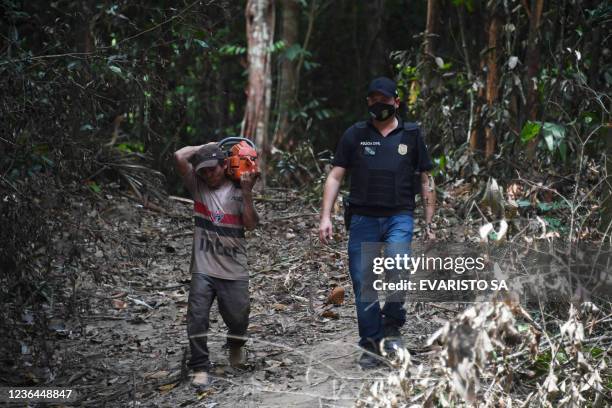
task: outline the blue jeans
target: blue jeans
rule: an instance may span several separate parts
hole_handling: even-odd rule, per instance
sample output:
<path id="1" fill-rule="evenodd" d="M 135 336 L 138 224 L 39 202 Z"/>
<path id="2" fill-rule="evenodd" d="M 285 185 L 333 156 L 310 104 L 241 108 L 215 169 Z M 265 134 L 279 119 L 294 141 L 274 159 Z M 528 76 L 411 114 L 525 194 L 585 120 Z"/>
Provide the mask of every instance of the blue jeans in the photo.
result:
<path id="1" fill-rule="evenodd" d="M 408 214 L 385 217 L 373 217 L 354 214 L 350 221 L 348 250 L 349 258 L 349 268 L 354 290 L 360 340 L 359 345 L 364 346 L 381 340 L 389 328 L 398 329 L 406 322 L 406 312 L 404 308 L 404 293 L 399 293 L 386 300 L 382 311 L 378 299 L 372 299 L 372 295 L 364 296 L 364 288 L 369 294 L 373 293 L 372 282 L 380 277 L 374 274 L 372 264 L 362 256 L 362 243 L 377 243 L 396 244 L 387 247 L 384 256 L 393 257 L 399 253 L 410 253 L 410 244 L 412 240 L 413 228 L 413 216 Z M 387 274 L 387 281 L 397 279 L 397 275 L 390 278 Z"/>

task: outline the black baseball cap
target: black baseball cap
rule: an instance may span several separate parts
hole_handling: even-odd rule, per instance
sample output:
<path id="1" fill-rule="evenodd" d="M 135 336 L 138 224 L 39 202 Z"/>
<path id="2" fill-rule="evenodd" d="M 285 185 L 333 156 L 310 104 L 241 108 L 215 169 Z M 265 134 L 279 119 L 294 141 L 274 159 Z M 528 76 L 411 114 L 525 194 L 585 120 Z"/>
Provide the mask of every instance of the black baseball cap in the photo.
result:
<path id="1" fill-rule="evenodd" d="M 207 144 L 200 148 L 192 157 L 191 162 L 194 167 L 196 172 L 203 168 L 212 167 L 216 167 L 221 161 L 225 159 L 225 154 L 219 147 L 217 143 L 212 144 Z"/>
<path id="2" fill-rule="evenodd" d="M 395 82 L 389 78 L 385 77 L 379 77 L 372 80 L 368 88 L 368 96 L 375 92 L 379 92 L 388 97 L 397 97 L 398 95 L 397 87 Z"/>

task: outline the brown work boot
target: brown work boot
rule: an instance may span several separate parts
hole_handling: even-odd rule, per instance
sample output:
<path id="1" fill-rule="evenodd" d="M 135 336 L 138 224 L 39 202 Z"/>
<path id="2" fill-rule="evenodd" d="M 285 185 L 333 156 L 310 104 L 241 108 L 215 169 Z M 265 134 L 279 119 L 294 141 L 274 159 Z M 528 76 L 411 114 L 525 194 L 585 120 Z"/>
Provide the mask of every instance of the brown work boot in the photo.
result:
<path id="1" fill-rule="evenodd" d="M 240 367 L 246 365 L 247 361 L 247 353 L 244 345 L 239 347 L 238 346 L 230 347 L 229 356 L 230 365 L 233 367 Z"/>

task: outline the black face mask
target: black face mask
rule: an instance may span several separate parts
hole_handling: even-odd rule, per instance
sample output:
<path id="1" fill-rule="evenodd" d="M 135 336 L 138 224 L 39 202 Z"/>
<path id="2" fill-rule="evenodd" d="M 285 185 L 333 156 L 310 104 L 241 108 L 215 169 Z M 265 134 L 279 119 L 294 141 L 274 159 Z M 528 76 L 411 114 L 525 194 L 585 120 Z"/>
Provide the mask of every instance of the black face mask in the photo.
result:
<path id="1" fill-rule="evenodd" d="M 386 104 L 382 102 L 377 102 L 372 105 L 368 107 L 368 111 L 372 118 L 378 121 L 384 121 L 388 119 L 394 115 L 396 111 L 395 106 L 390 104 Z"/>

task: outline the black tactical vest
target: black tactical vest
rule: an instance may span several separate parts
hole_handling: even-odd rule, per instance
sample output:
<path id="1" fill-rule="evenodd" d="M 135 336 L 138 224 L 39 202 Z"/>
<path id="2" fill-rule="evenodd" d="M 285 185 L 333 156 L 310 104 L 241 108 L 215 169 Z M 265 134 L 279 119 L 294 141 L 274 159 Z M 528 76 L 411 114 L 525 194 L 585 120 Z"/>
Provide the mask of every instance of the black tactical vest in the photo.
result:
<path id="1" fill-rule="evenodd" d="M 356 124 L 357 138 L 357 145 L 352 158 L 349 202 L 351 206 L 357 206 L 378 207 L 392 209 L 404 209 L 413 210 L 415 206 L 414 194 L 418 192 L 418 186 L 414 176 L 417 163 L 417 138 L 419 130 L 418 124 L 404 122 L 402 132 L 396 132 L 384 137 L 374 137 L 366 122 L 360 122 Z"/>

